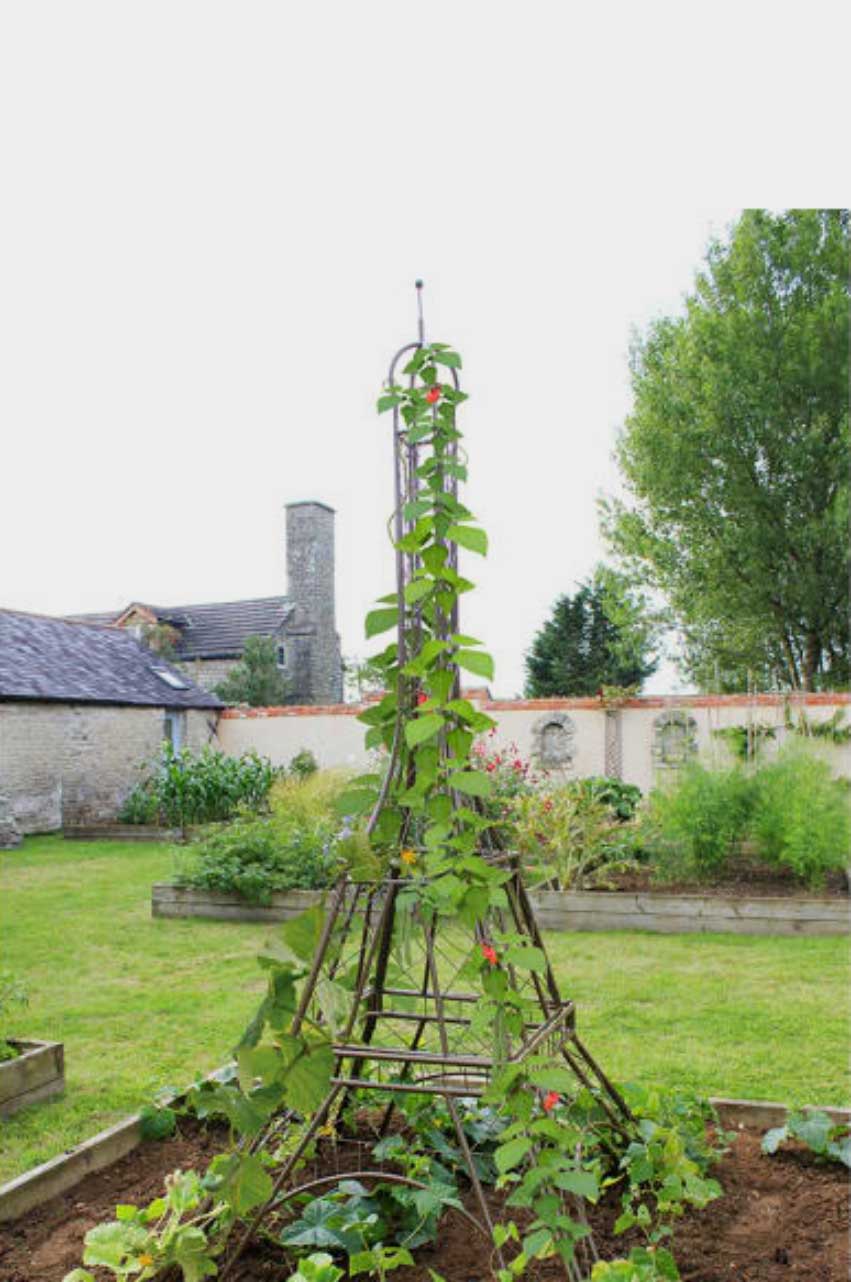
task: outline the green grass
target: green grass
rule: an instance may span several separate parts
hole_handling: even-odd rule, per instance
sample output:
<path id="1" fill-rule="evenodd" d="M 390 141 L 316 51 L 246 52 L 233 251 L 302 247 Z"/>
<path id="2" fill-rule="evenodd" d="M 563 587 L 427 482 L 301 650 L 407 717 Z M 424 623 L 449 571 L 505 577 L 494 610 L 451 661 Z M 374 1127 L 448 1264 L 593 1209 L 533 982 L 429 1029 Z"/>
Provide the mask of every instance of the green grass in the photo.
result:
<path id="1" fill-rule="evenodd" d="M 51 837 L 28 839 L 21 850 L 0 855 L 0 939 L 3 965 L 12 967 L 29 988 L 31 1001 L 11 1030 L 66 1043 L 66 1096 L 39 1104 L 2 1123 L 1 1181 L 57 1154 L 136 1109 L 160 1086 L 182 1084 L 222 1063 L 253 1010 L 264 983 L 253 957 L 270 930 L 266 925 L 150 919 L 150 886 L 170 876 L 173 858 L 165 846 L 66 842 Z M 848 951 L 847 940 L 709 936 L 656 936 L 632 932 L 548 936 L 552 958 L 566 992 L 578 1001 L 580 1030 L 601 1062 L 615 1077 L 689 1087 L 704 1093 L 841 1105 L 847 1101 Z"/>

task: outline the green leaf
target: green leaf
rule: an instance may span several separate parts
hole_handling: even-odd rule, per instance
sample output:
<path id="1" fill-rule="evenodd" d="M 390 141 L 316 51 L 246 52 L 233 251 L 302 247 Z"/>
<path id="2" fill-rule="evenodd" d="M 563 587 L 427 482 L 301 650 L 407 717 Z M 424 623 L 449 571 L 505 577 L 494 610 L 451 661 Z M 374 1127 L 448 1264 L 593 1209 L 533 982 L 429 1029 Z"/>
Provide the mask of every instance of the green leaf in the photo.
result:
<path id="1" fill-rule="evenodd" d="M 552 1232 L 547 1228 L 541 1228 L 528 1235 L 523 1239 L 523 1250 L 527 1257 L 534 1258 L 541 1253 L 548 1251 L 552 1244 L 553 1238 Z"/>
<path id="2" fill-rule="evenodd" d="M 533 1140 L 528 1136 L 520 1136 L 498 1147 L 494 1155 L 497 1168 L 503 1174 L 520 1164 L 532 1147 Z"/>
<path id="3" fill-rule="evenodd" d="M 763 1137 L 761 1147 L 763 1152 L 767 1154 L 775 1154 L 779 1146 L 789 1138 L 789 1133 L 788 1129 L 785 1125 L 778 1127 L 772 1128 L 767 1131 Z"/>
<path id="4" fill-rule="evenodd" d="M 366 615 L 365 628 L 365 637 L 369 639 L 398 625 L 398 608 L 383 608 L 371 611 Z"/>
<path id="5" fill-rule="evenodd" d="M 176 1113 L 169 1107 L 158 1107 L 146 1104 L 140 1111 L 140 1131 L 142 1139 L 148 1141 L 160 1141 L 171 1137 L 176 1129 Z"/>
<path id="6" fill-rule="evenodd" d="M 455 658 L 459 666 L 479 676 L 492 680 L 494 676 L 494 665 L 493 658 L 484 652 L 462 649 L 456 652 Z"/>
<path id="7" fill-rule="evenodd" d="M 342 816 L 357 816 L 367 813 L 372 810 L 377 799 L 378 793 L 372 790 L 351 790 L 343 793 L 333 802 L 335 811 Z"/>
<path id="8" fill-rule="evenodd" d="M 488 549 L 488 541 L 486 532 L 480 528 L 466 525 L 454 524 L 449 527 L 446 537 L 462 547 L 484 556 Z"/>
<path id="9" fill-rule="evenodd" d="M 312 962 L 321 934 L 325 918 L 324 905 L 316 904 L 282 924 L 280 934 L 286 946 L 296 958 L 305 963 Z"/>
<path id="10" fill-rule="evenodd" d="M 334 1057 L 330 1042 L 313 1043 L 307 1052 L 294 1062 L 287 1074 L 285 1083 L 287 1103 L 299 1113 L 309 1114 L 315 1111 L 322 1103 L 330 1088 L 330 1081 L 334 1065 Z"/>
<path id="11" fill-rule="evenodd" d="M 459 354 L 451 350 L 434 350 L 432 358 L 435 362 L 454 369 L 460 369 L 462 366 L 462 360 Z"/>
<path id="12" fill-rule="evenodd" d="M 530 1080 L 533 1085 L 545 1091 L 554 1091 L 571 1096 L 575 1088 L 575 1080 L 570 1072 L 566 1068 L 555 1065 L 549 1065 L 541 1068 L 535 1069 L 530 1072 Z"/>
<path id="13" fill-rule="evenodd" d="M 421 550 L 421 558 L 426 569 L 433 575 L 438 575 L 441 569 L 447 560 L 448 550 L 444 545 L 434 544 Z"/>
<path id="14" fill-rule="evenodd" d="M 443 669 L 432 672 L 426 679 L 426 685 L 432 696 L 441 703 L 446 700 L 451 693 L 455 678 L 454 672 L 448 669 Z"/>
<path id="15" fill-rule="evenodd" d="M 581 1170 L 559 1172 L 561 1173 L 553 1180 L 558 1188 L 595 1202 L 599 1195 L 599 1184 L 596 1176 L 593 1172 Z"/>
<path id="16" fill-rule="evenodd" d="M 229 1167 L 226 1171 L 221 1188 L 221 1192 L 237 1215 L 244 1215 L 266 1201 L 272 1193 L 273 1185 L 272 1178 L 266 1170 L 259 1155 L 255 1154 L 232 1154 Z"/>
<path id="17" fill-rule="evenodd" d="M 404 595 L 406 603 L 411 604 L 415 604 L 428 595 L 433 588 L 433 581 L 429 579 L 414 579 L 405 586 Z"/>
<path id="18" fill-rule="evenodd" d="M 546 959 L 542 950 L 533 946 L 513 946 L 507 952 L 505 958 L 506 962 L 511 964 L 516 968 L 536 972 L 544 971 L 546 967 Z"/>
<path id="19" fill-rule="evenodd" d="M 434 736 L 440 731 L 445 723 L 443 715 L 433 712 L 420 716 L 405 725 L 405 737 L 408 746 L 412 748 Z"/>
<path id="20" fill-rule="evenodd" d="M 123 1222 L 112 1222 L 97 1225 L 86 1233 L 83 1259 L 84 1263 L 109 1268 L 116 1272 L 120 1272 L 126 1256 L 140 1252 L 148 1243 L 150 1236 L 149 1232 L 140 1226 Z"/>
<path id="21" fill-rule="evenodd" d="M 449 785 L 454 789 L 466 795 L 483 798 L 488 796 L 492 793 L 494 785 L 493 781 L 487 774 L 477 771 L 463 771 L 450 774 L 448 778 Z"/>
<path id="22" fill-rule="evenodd" d="M 403 398 L 399 393 L 390 393 L 380 397 L 377 402 L 377 412 L 380 414 L 400 404 Z"/>
<path id="23" fill-rule="evenodd" d="M 183 1282 L 200 1282 L 204 1279 L 215 1275 L 218 1271 L 216 1264 L 210 1255 L 206 1238 L 202 1230 L 196 1226 L 186 1225 L 178 1229 L 171 1243 L 169 1253 L 170 1259 L 182 1269 Z"/>

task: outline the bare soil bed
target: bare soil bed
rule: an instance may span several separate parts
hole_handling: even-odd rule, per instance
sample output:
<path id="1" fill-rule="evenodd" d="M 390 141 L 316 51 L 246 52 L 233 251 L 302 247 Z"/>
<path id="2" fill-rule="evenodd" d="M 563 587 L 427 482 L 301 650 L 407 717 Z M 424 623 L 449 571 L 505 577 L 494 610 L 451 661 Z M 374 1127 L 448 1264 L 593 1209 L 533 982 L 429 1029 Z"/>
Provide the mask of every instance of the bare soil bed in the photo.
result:
<path id="1" fill-rule="evenodd" d="M 807 1151 L 797 1148 L 770 1158 L 761 1154 L 759 1133 L 742 1130 L 714 1172 L 726 1194 L 702 1212 L 689 1213 L 678 1225 L 674 1248 L 684 1282 L 845 1282 L 849 1278 L 848 1174 L 842 1167 L 819 1164 Z M 87 1177 L 78 1187 L 17 1221 L 0 1227 L 0 1282 L 60 1282 L 65 1273 L 80 1263 L 84 1233 L 95 1223 L 112 1218 L 116 1202 L 144 1203 L 159 1194 L 164 1175 L 175 1168 L 204 1167 L 221 1144 L 221 1132 L 206 1131 L 192 1121 L 181 1121 L 179 1137 L 161 1144 L 146 1144 L 106 1170 Z M 443 1220 L 438 1243 L 416 1251 L 417 1265 L 393 1273 L 394 1282 L 428 1282 L 430 1267 L 451 1282 L 487 1282 L 489 1252 L 485 1242 L 460 1215 L 450 1210 Z M 278 1249 L 261 1243 L 244 1256 L 238 1271 L 239 1282 L 283 1282 L 291 1272 Z M 600 1255 L 611 1259 L 629 1249 L 630 1237 L 613 1238 L 610 1231 L 618 1209 L 613 1198 L 592 1209 L 590 1217 Z M 552 1260 L 535 1265 L 526 1275 L 535 1282 L 554 1282 L 562 1276 Z M 491 1195 L 494 1216 L 500 1215 L 499 1195 Z M 318 1165 L 335 1169 L 332 1156 Z"/>
<path id="2" fill-rule="evenodd" d="M 760 864 L 743 861 L 733 869 L 728 877 L 712 883 L 692 881 L 662 882 L 653 878 L 650 868 L 624 872 L 608 878 L 606 884 L 587 887 L 589 891 L 619 891 L 660 895 L 681 894 L 699 895 L 738 899 L 749 899 L 767 897 L 785 897 L 803 899 L 835 898 L 849 900 L 848 882 L 843 872 L 833 872 L 828 875 L 822 888 L 810 889 L 794 878 Z"/>

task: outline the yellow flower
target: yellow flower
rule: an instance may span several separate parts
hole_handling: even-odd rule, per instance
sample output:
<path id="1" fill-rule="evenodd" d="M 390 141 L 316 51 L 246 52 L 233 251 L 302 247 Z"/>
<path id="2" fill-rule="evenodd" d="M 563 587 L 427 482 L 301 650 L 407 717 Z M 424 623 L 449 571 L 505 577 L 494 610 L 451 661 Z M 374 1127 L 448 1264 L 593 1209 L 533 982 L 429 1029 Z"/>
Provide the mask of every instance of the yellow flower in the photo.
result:
<path id="1" fill-rule="evenodd" d="M 336 1133 L 334 1124 L 329 1123 L 320 1127 L 317 1132 L 317 1135 L 321 1137 L 328 1137 L 333 1138 Z"/>
<path id="2" fill-rule="evenodd" d="M 138 1264 L 144 1268 L 151 1266 L 154 1262 L 154 1258 L 150 1254 L 144 1253 L 138 1257 Z"/>
<path id="3" fill-rule="evenodd" d="M 417 856 L 414 850 L 409 848 L 401 849 L 400 856 L 401 862 L 407 866 L 413 866 L 417 861 Z"/>

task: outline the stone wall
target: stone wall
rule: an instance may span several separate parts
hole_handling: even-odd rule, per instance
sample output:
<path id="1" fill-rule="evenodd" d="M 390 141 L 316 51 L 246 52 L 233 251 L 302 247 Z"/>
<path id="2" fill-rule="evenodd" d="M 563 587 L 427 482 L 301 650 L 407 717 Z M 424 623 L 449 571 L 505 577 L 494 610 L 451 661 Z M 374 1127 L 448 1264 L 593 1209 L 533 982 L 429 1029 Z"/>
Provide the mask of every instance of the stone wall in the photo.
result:
<path id="1" fill-rule="evenodd" d="M 476 704 L 496 720 L 499 729 L 489 742 L 494 748 L 508 752 L 514 744 L 519 755 L 543 768 L 568 778 L 611 773 L 647 791 L 691 755 L 718 762 L 731 760 L 729 746 L 712 731 L 753 721 L 774 728 L 777 736 L 763 749 L 769 758 L 786 739 L 784 700 L 778 696 L 728 696 L 638 697 L 616 711 L 603 708 L 597 699 L 493 700 L 472 691 Z M 219 739 L 224 751 L 235 754 L 253 748 L 283 766 L 303 747 L 311 749 L 322 767 L 365 767 L 369 761 L 363 747 L 364 725 L 355 717 L 361 706 L 339 704 L 331 706 L 225 710 L 219 724 Z M 796 697 L 789 702 L 795 719 L 803 712 L 810 721 L 826 720 L 840 707 L 851 725 L 851 694 L 816 694 Z M 851 779 L 851 744 L 829 745 L 817 740 L 838 774 Z"/>
<path id="2" fill-rule="evenodd" d="M 124 799 L 140 777 L 140 767 L 158 755 L 164 737 L 164 708 L 116 707 L 84 704 L 0 703 L 0 793 L 4 795 L 13 818 L 22 833 L 55 831 L 65 823 L 95 822 L 114 819 Z M 185 716 L 185 745 L 197 750 L 212 738 L 216 722 L 215 711 L 187 710 Z"/>
<path id="3" fill-rule="evenodd" d="M 216 687 L 229 673 L 240 660 L 235 659 L 200 659 L 177 661 L 171 660 L 172 664 L 185 672 L 189 679 L 206 691 L 214 692 Z"/>

